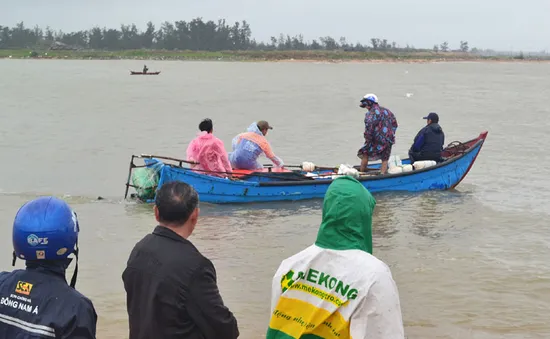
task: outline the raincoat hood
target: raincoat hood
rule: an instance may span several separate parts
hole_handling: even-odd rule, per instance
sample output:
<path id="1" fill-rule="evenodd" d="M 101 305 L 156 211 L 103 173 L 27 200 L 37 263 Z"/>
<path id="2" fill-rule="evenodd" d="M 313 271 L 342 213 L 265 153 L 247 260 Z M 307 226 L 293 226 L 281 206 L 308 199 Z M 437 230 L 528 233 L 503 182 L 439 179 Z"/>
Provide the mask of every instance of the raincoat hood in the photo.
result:
<path id="1" fill-rule="evenodd" d="M 200 139 L 211 139 L 213 136 L 213 134 L 205 131 L 201 131 L 197 133 L 197 138 Z"/>
<path id="2" fill-rule="evenodd" d="M 247 132 L 252 132 L 263 136 L 263 134 L 259 129 L 257 126 L 257 122 L 253 122 L 247 129 Z"/>
<path id="3" fill-rule="evenodd" d="M 188 146 L 186 152 L 187 161 L 193 161 L 198 162 L 200 152 L 203 146 L 214 138 L 213 134 L 209 133 L 205 131 L 201 131 L 196 134 L 196 138 L 191 141 Z"/>
<path id="4" fill-rule="evenodd" d="M 346 250 L 355 249 L 364 251 L 372 254 L 372 216 L 376 203 L 376 201 L 370 193 L 359 181 L 352 177 L 348 176 L 336 178 L 326 192 L 323 204 L 322 220 L 315 244 L 317 246 L 323 248 L 337 250 Z"/>

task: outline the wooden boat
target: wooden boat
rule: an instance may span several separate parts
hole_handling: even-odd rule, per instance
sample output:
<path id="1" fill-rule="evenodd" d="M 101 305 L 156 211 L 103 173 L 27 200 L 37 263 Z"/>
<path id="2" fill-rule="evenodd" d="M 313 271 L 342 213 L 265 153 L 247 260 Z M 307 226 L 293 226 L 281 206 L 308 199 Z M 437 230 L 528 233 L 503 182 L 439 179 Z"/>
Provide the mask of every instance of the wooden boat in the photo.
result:
<path id="1" fill-rule="evenodd" d="M 156 72 L 149 72 L 145 73 L 141 72 L 130 71 L 131 73 L 131 75 L 157 75 L 161 73 L 160 71 Z"/>
<path id="2" fill-rule="evenodd" d="M 338 174 L 331 168 L 317 168 L 307 174 L 303 169 L 291 170 L 287 168 L 278 169 L 267 167 L 259 171 L 234 170 L 233 180 L 219 177 L 183 166 L 186 161 L 167 157 L 143 155 L 132 155 L 126 188 L 125 199 L 128 195 L 129 186 L 135 188 L 138 193 L 132 196 L 143 202 L 153 202 L 155 189 L 168 181 L 183 181 L 196 188 L 201 201 L 212 203 L 242 203 L 313 199 L 323 198 L 330 184 Z M 442 153 L 443 161 L 433 166 L 402 173 L 379 175 L 380 164 L 369 164 L 369 172 L 356 178 L 371 192 L 400 191 L 418 192 L 429 190 L 444 190 L 456 187 L 466 176 L 472 167 L 486 139 L 488 132 L 484 131 L 477 138 L 464 142 L 455 141 L 447 146 Z M 152 179 L 156 174 L 156 179 L 151 181 L 150 188 L 129 183 L 134 171 L 141 168 L 149 173 Z M 145 165 L 134 165 L 134 159 L 139 158 L 144 159 Z M 410 164 L 410 159 L 403 159 L 403 165 Z"/>

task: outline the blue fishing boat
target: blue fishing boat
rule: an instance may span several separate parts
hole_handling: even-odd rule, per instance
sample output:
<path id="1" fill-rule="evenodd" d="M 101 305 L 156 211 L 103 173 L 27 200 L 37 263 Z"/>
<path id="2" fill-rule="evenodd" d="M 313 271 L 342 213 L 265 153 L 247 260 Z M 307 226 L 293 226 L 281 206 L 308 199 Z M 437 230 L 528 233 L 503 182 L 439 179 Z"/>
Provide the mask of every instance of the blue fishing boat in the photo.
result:
<path id="1" fill-rule="evenodd" d="M 143 155 L 132 155 L 126 186 L 125 198 L 127 198 L 129 188 L 133 187 L 137 193 L 131 195 L 140 201 L 149 203 L 154 201 L 156 188 L 169 181 L 183 181 L 195 188 L 202 202 L 217 203 L 242 203 L 316 199 L 322 199 L 331 183 L 339 174 L 337 169 L 328 167 L 317 167 L 304 170 L 304 166 L 288 166 L 282 169 L 267 167 L 260 171 L 235 170 L 232 179 L 215 176 L 210 173 L 203 173 L 199 170 L 183 166 L 188 161 L 167 157 L 141 154 Z M 442 153 L 442 162 L 430 164 L 426 162 L 416 162 L 411 165 L 409 159 L 403 159 L 401 165 L 403 169 L 393 173 L 380 175 L 379 170 L 380 164 L 370 164 L 366 173 L 358 173 L 356 165 L 354 176 L 371 192 L 403 191 L 416 192 L 431 190 L 443 190 L 455 188 L 465 177 L 472 167 L 486 139 L 488 132 L 484 131 L 477 138 L 464 142 L 451 142 Z M 144 165 L 134 165 L 134 159 L 143 159 Z M 296 170 L 290 170 L 291 167 L 296 167 Z"/>

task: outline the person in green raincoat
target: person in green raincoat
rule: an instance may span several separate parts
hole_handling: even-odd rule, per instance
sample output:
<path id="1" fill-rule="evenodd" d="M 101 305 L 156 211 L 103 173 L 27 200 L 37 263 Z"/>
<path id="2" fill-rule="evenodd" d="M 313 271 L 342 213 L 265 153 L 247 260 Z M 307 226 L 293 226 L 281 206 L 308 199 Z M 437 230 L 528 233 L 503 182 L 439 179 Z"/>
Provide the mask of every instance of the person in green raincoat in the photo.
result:
<path id="1" fill-rule="evenodd" d="M 304 250 L 283 261 L 274 276 L 272 283 L 271 314 L 266 339 L 333 339 L 376 339 L 404 339 L 404 332 L 398 290 L 388 266 L 372 255 L 372 217 L 376 202 L 368 190 L 357 180 L 348 175 L 334 180 L 327 190 L 323 204 L 322 221 L 315 243 Z"/>

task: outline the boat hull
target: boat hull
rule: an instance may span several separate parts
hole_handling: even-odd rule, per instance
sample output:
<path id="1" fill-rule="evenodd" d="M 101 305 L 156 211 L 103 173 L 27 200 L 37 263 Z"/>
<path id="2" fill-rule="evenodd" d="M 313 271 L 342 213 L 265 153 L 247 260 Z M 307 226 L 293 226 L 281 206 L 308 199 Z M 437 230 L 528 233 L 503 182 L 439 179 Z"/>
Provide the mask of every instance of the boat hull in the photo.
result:
<path id="1" fill-rule="evenodd" d="M 138 72 L 130 71 L 131 73 L 131 75 L 157 75 L 161 73 L 160 71 L 158 72 L 146 72 L 148 73 Z"/>
<path id="2" fill-rule="evenodd" d="M 188 168 L 164 163 L 160 172 L 158 187 L 166 182 L 175 181 L 185 182 L 194 187 L 198 193 L 201 201 L 220 204 L 227 203 L 242 203 L 303 200 L 312 199 L 322 199 L 333 179 L 315 179 L 293 181 L 270 179 L 263 180 L 253 176 L 249 179 L 239 180 L 232 180 L 198 173 Z M 465 177 L 473 165 L 483 145 L 488 132 L 483 132 L 479 137 L 462 144 L 468 146 L 467 150 L 438 165 L 405 173 L 361 177 L 358 179 L 371 193 L 397 191 L 418 192 L 432 190 L 444 190 L 456 187 Z M 403 164 L 410 163 L 409 159 L 404 159 Z M 146 200 L 147 203 L 154 200 Z"/>

